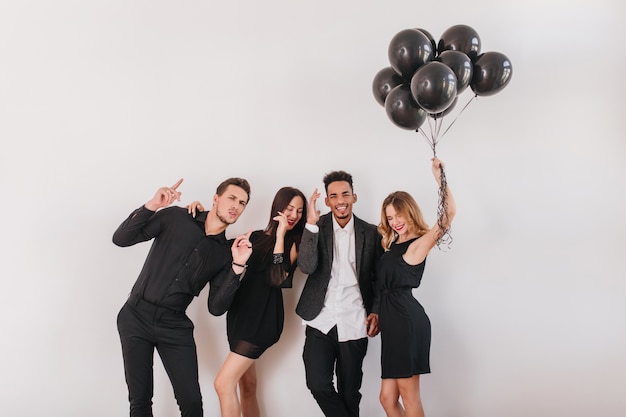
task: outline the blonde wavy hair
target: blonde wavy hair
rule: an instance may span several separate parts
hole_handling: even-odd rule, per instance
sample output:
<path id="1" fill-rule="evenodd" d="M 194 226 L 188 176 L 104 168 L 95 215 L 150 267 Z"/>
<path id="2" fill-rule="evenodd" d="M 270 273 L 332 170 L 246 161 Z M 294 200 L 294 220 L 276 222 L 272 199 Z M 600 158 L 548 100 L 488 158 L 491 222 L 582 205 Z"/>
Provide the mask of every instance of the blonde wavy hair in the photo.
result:
<path id="1" fill-rule="evenodd" d="M 406 218 L 410 233 L 414 232 L 419 236 L 426 234 L 430 229 L 428 225 L 424 220 L 422 213 L 418 205 L 414 199 L 409 193 L 402 191 L 396 191 L 388 195 L 383 201 L 381 211 L 381 219 L 378 227 L 378 231 L 382 237 L 382 245 L 385 250 L 389 250 L 390 246 L 398 237 L 397 232 L 390 227 L 387 220 L 386 209 L 390 204 L 394 208 L 396 212 L 400 214 Z"/>

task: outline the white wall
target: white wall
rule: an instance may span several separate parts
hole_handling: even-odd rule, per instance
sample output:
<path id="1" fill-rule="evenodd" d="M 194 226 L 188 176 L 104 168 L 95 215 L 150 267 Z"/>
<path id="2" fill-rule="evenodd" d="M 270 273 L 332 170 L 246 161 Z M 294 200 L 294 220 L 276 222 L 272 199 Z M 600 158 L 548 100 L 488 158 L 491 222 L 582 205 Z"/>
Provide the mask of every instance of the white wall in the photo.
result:
<path id="1" fill-rule="evenodd" d="M 623 47 L 625 6 L 621 0 L 533 0 L 511 4 L 491 0 L 434 2 L 357 0 L 301 2 L 274 0 L 260 2 L 23 0 L 0 5 L 0 190 L 6 195 L 1 214 L 0 371 L 0 414 L 6 416 L 124 416 L 128 406 L 115 318 L 142 265 L 148 244 L 122 249 L 111 244 L 111 234 L 130 211 L 147 201 L 156 189 L 184 177 L 182 201 L 209 200 L 218 182 L 231 175 L 248 177 L 254 189 L 250 206 L 228 235 L 264 226 L 273 194 L 282 185 L 294 185 L 309 194 L 332 168 L 353 173 L 359 200 L 354 211 L 363 218 L 377 223 L 380 202 L 390 190 L 410 190 L 433 222 L 437 195 L 429 170 L 430 149 L 419 135 L 393 126 L 370 92 L 373 75 L 387 64 L 387 45 L 395 33 L 408 27 L 422 27 L 438 38 L 447 27 L 460 23 L 472 26 L 481 35 L 483 51 L 502 51 L 512 60 L 514 72 L 510 85 L 496 96 L 479 98 L 463 113 L 438 147 L 458 202 L 451 250 L 432 252 L 422 287 L 416 293 L 433 322 L 432 373 L 422 379 L 426 414 L 433 417 L 626 416 L 623 376 L 626 372 L 626 292 L 624 251 L 626 171 L 624 108 L 626 54 Z M 303 330 L 293 310 L 304 280 L 301 275 L 294 289 L 285 291 L 287 316 L 283 338 L 258 361 L 262 407 L 266 417 L 322 416 L 305 386 L 301 357 Z M 206 416 L 219 413 L 212 381 L 227 351 L 223 319 L 207 315 L 206 291 L 188 308 L 196 329 Z M 378 401 L 380 339 L 372 339 L 365 367 L 363 416 L 383 416 Z M 155 416 L 177 416 L 171 388 L 156 358 Z"/>

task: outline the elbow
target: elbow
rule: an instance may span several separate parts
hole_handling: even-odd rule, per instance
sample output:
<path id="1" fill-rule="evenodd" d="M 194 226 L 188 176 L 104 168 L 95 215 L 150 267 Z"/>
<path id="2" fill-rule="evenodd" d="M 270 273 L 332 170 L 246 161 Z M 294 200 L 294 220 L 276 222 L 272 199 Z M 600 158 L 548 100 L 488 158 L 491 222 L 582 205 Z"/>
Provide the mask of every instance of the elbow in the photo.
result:
<path id="1" fill-rule="evenodd" d="M 127 247 L 131 245 L 115 233 L 112 238 L 112 242 L 117 246 L 122 247 Z"/>
<path id="2" fill-rule="evenodd" d="M 456 214 L 456 208 L 451 208 L 448 212 L 448 220 L 450 224 L 451 224 Z"/>
<path id="3" fill-rule="evenodd" d="M 317 268 L 317 264 L 316 263 L 312 263 L 310 264 L 306 262 L 301 262 L 300 258 L 298 261 L 298 267 L 303 274 L 308 275 L 312 274 L 316 269 Z"/>
<path id="4" fill-rule="evenodd" d="M 456 205 L 453 200 L 448 203 L 448 205 L 446 208 L 445 214 L 441 220 L 443 220 L 446 227 L 446 228 L 451 226 L 453 220 L 456 214 L 456 209 L 457 211 Z"/>
<path id="5" fill-rule="evenodd" d="M 306 275 L 310 275 L 313 271 L 305 266 L 306 265 L 299 265 L 299 268 L 302 273 Z"/>
<path id="6" fill-rule="evenodd" d="M 452 225 L 454 215 L 449 215 L 444 221 L 442 226 L 444 231 L 446 231 L 450 229 Z M 441 234 L 441 231 L 440 232 Z"/>
<path id="7" fill-rule="evenodd" d="M 209 303 L 208 308 L 210 314 L 218 317 L 226 313 L 227 310 L 228 309 L 218 303 Z"/>

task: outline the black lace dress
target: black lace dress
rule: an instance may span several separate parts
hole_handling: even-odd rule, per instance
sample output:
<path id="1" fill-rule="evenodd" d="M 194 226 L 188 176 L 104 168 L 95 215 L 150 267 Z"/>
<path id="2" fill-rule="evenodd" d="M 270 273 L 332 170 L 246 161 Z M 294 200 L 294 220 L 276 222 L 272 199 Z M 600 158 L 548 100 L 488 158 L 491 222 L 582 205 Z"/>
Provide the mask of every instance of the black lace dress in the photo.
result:
<path id="1" fill-rule="evenodd" d="M 406 378 L 430 372 L 429 356 L 431 337 L 431 330 L 430 321 L 422 306 L 413 296 L 412 289 L 417 288 L 420 284 L 425 265 L 425 260 L 417 265 L 408 265 L 402 257 L 409 245 L 415 238 L 405 242 L 392 245 L 389 251 L 385 252 L 378 263 L 377 287 L 380 296 L 379 325 L 381 336 L 381 360 L 382 378 Z"/>

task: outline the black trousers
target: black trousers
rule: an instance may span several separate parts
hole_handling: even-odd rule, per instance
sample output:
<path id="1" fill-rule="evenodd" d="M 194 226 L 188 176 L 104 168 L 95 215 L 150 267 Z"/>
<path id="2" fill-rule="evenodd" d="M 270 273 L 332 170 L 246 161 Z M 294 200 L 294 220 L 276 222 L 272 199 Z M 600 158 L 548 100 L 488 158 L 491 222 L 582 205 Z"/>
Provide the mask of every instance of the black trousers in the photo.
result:
<path id="1" fill-rule="evenodd" d="M 303 354 L 307 386 L 326 417 L 359 417 L 360 390 L 363 378 L 362 365 L 367 349 L 368 341 L 367 337 L 361 339 L 344 342 L 338 342 L 336 325 L 327 335 L 308 325 L 305 332 L 305 342 Z M 337 386 L 336 391 L 333 382 L 334 371 L 336 372 Z"/>
<path id="2" fill-rule="evenodd" d="M 203 417 L 202 400 L 198 379 L 198 370 L 196 346 L 193 336 L 193 324 L 183 311 L 177 312 L 131 297 L 118 313 L 117 323 L 121 341 L 126 381 L 128 387 L 131 417 L 152 417 L 153 377 L 153 360 L 155 347 L 159 354 L 172 385 L 176 399 L 183 417 Z"/>

